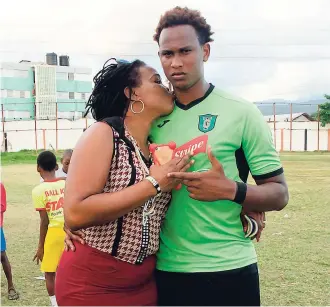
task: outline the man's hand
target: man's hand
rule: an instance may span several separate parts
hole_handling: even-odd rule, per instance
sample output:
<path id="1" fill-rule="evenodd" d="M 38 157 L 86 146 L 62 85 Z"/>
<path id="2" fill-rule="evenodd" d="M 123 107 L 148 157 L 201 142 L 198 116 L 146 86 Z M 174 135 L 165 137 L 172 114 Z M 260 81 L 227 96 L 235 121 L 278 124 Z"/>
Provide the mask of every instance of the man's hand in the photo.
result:
<path id="1" fill-rule="evenodd" d="M 254 238 L 250 238 L 253 239 L 251 240 L 256 239 L 258 243 L 260 240 L 261 234 L 265 226 L 266 217 L 264 212 L 253 212 L 243 213 L 242 211 L 241 218 L 241 219 L 243 226 L 244 233 L 248 232 L 247 231 L 248 224 L 245 218 L 243 218 L 244 214 L 252 218 L 257 222 L 258 226 L 258 231 Z"/>
<path id="2" fill-rule="evenodd" d="M 40 260 L 40 262 L 42 262 L 44 253 L 44 249 L 39 247 L 33 259 L 34 262 L 36 260 L 38 266 Z"/>
<path id="3" fill-rule="evenodd" d="M 68 250 L 75 251 L 74 241 L 77 241 L 83 245 L 85 244 L 84 237 L 85 236 L 83 232 L 79 230 L 77 231 L 71 231 L 65 224 L 63 228 L 66 233 L 66 236 L 64 241 L 65 247 L 65 251 L 70 251 Z"/>
<path id="4" fill-rule="evenodd" d="M 208 147 L 207 152 L 210 161 L 212 165 L 211 169 L 207 171 L 203 172 L 173 172 L 168 174 L 168 177 L 177 179 L 182 181 L 183 184 L 187 186 L 187 189 L 191 198 L 202 201 L 232 200 L 235 198 L 236 190 L 236 183 L 226 177 L 222 166 L 212 153 L 210 147 Z"/>

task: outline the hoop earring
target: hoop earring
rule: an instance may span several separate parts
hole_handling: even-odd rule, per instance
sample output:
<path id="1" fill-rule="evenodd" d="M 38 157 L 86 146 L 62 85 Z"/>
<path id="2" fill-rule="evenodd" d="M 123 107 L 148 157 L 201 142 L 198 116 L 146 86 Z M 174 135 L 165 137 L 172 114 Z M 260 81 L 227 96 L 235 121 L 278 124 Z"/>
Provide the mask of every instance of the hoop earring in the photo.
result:
<path id="1" fill-rule="evenodd" d="M 138 100 L 136 101 L 132 101 L 131 106 L 130 104 L 130 108 L 132 112 L 132 113 L 137 114 L 139 114 L 143 112 L 144 108 L 145 108 L 144 103 L 142 100 Z M 137 103 L 135 102 L 139 102 L 143 105 L 142 106 L 141 110 L 137 112 L 138 111 L 134 111 L 133 107 L 134 103 Z"/>

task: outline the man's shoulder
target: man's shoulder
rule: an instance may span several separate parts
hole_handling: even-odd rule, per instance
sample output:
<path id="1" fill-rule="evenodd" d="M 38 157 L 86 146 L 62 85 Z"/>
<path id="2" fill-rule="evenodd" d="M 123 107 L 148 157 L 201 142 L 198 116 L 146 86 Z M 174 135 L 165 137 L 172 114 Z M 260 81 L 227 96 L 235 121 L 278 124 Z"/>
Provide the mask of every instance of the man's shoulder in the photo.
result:
<path id="1" fill-rule="evenodd" d="M 226 103 L 232 108 L 236 108 L 242 110 L 242 111 L 246 111 L 250 109 L 254 109 L 255 107 L 254 103 L 236 95 L 230 93 L 219 88 L 215 87 L 213 91 L 212 92 L 212 99 L 217 100 L 221 100 Z"/>

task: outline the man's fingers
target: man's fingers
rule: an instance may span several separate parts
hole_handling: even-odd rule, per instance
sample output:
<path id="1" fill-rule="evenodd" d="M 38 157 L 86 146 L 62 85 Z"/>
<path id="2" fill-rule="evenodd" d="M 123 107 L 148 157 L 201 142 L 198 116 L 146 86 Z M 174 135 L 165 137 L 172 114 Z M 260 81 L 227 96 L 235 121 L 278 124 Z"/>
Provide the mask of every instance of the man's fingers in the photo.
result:
<path id="1" fill-rule="evenodd" d="M 214 155 L 211 149 L 211 146 L 208 146 L 207 150 L 207 154 L 210 162 L 211 162 L 212 166 L 213 169 L 217 171 L 223 171 L 223 168 L 221 164 Z"/>
<path id="2" fill-rule="evenodd" d="M 73 234 L 83 238 L 85 238 L 85 233 L 83 231 L 79 230 L 72 232 Z"/>
<path id="3" fill-rule="evenodd" d="M 194 195 L 198 193 L 198 189 L 194 187 L 187 187 L 187 191 L 192 194 L 194 194 Z"/>
<path id="4" fill-rule="evenodd" d="M 72 239 L 66 238 L 65 241 L 66 246 L 67 244 L 68 249 L 73 250 L 71 251 L 75 251 L 75 247 L 73 243 L 74 242 L 70 240 Z"/>
<path id="5" fill-rule="evenodd" d="M 199 181 L 197 180 L 183 180 L 182 182 L 185 186 L 189 187 L 198 188 L 198 185 Z"/>
<path id="6" fill-rule="evenodd" d="M 71 241 L 77 241 L 83 245 L 84 245 L 85 241 L 84 243 L 83 237 L 82 239 L 80 236 L 74 234 L 73 233 L 71 237 L 70 235 L 70 239 L 72 239 L 70 241 L 72 245 L 74 243 Z"/>

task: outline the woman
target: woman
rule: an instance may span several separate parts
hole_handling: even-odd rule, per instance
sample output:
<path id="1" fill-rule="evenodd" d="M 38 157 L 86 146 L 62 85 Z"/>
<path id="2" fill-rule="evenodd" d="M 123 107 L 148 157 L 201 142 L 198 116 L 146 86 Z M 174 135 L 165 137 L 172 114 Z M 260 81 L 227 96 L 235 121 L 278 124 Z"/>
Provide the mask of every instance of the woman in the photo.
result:
<path id="1" fill-rule="evenodd" d="M 155 267 L 155 254 L 158 249 L 160 227 L 170 200 L 170 191 L 179 183 L 166 177 L 169 172 L 188 169 L 192 163 L 188 156 L 180 159 L 175 159 L 162 166 L 151 166 L 152 162 L 149 153 L 148 134 L 152 122 L 159 117 L 170 113 L 173 109 L 173 97 L 162 84 L 160 76 L 154 69 L 147 66 L 142 62 L 137 60 L 131 63 L 123 62 L 108 64 L 94 77 L 95 87 L 87 105 L 97 122 L 85 131 L 74 150 L 70 165 L 70 171 L 66 185 L 64 209 L 66 225 L 71 229 L 83 229 L 86 245 L 76 244 L 76 253 L 64 252 L 58 268 L 56 280 L 56 296 L 58 305 L 156 305 L 157 301 L 156 288 L 153 275 Z"/>

